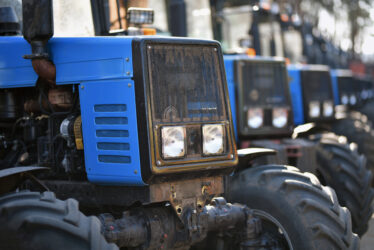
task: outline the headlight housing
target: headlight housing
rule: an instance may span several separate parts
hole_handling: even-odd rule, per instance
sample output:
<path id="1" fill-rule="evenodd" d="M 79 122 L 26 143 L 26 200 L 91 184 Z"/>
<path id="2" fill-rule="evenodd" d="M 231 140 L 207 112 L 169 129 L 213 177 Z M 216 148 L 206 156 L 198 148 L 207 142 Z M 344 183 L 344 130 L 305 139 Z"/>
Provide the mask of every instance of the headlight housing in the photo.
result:
<path id="1" fill-rule="evenodd" d="M 344 105 L 348 104 L 349 100 L 349 99 L 347 95 L 342 95 L 341 99 L 341 103 Z"/>
<path id="2" fill-rule="evenodd" d="M 264 113 L 262 109 L 260 108 L 254 108 L 248 110 L 248 118 L 247 122 L 248 126 L 255 129 L 261 127 L 263 124 L 264 117 Z"/>
<path id="3" fill-rule="evenodd" d="M 334 106 L 332 101 L 327 101 L 323 102 L 323 116 L 328 117 L 332 116 L 334 111 Z"/>
<path id="4" fill-rule="evenodd" d="M 284 108 L 274 108 L 272 112 L 272 123 L 274 127 L 281 128 L 285 127 L 287 125 L 288 117 L 288 110 Z"/>
<path id="5" fill-rule="evenodd" d="M 203 143 L 203 154 L 206 155 L 215 155 L 222 154 L 224 151 L 224 126 L 220 124 L 210 124 L 208 125 L 203 125 L 202 127 Z"/>
<path id="6" fill-rule="evenodd" d="M 309 103 L 309 115 L 311 118 L 315 118 L 320 116 L 320 103 L 317 101 L 313 101 Z"/>
<path id="7" fill-rule="evenodd" d="M 355 95 L 353 94 L 352 94 L 349 99 L 349 103 L 352 105 L 355 105 L 357 101 L 357 99 Z"/>
<path id="8" fill-rule="evenodd" d="M 179 158 L 185 156 L 186 152 L 186 128 L 182 126 L 165 126 L 161 128 L 162 146 L 162 156 L 164 159 Z"/>

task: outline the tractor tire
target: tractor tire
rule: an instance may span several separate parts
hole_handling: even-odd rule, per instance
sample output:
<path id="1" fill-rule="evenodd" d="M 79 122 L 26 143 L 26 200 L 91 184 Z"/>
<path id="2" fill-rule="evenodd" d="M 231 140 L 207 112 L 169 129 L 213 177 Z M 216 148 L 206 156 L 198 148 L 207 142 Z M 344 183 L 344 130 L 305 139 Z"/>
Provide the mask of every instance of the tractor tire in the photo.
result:
<path id="1" fill-rule="evenodd" d="M 337 120 L 333 125 L 331 131 L 338 135 L 346 136 L 349 142 L 353 142 L 357 144 L 359 153 L 364 154 L 367 159 L 367 167 L 371 172 L 374 177 L 374 131 L 369 123 L 363 118 L 367 116 L 362 116 L 362 119 L 357 119 L 357 116 L 350 115 L 345 118 Z M 372 186 L 374 186 L 374 182 L 372 182 Z"/>
<path id="2" fill-rule="evenodd" d="M 35 192 L 22 191 L 22 192 L 13 193 L 0 197 L 0 249 L 15 250 L 24 250 L 29 249 L 34 250 L 61 250 L 66 249 L 73 250 L 114 250 L 119 248 L 116 245 L 107 243 L 104 237 L 101 233 L 101 224 L 97 217 L 87 217 L 78 210 L 78 201 L 71 199 L 64 201 L 56 199 L 54 193 L 50 192 L 39 193 Z"/>
<path id="3" fill-rule="evenodd" d="M 372 202 L 374 198 L 374 190 L 371 186 L 372 180 L 372 175 L 370 171 L 366 169 L 366 159 L 363 155 L 359 155 L 356 149 L 352 149 L 356 146 L 345 143 L 346 139 L 331 133 L 313 136 L 312 140 L 318 143 L 316 148 L 317 156 L 317 175 L 320 181 L 323 185 L 327 185 L 333 188 L 337 195 L 340 205 L 346 207 L 350 210 L 352 218 L 352 227 L 354 232 L 361 236 L 367 231 L 369 221 L 373 213 Z"/>
<path id="4" fill-rule="evenodd" d="M 373 101 L 369 101 L 371 102 L 366 103 L 363 107 L 359 109 L 360 112 L 367 116 L 368 120 L 372 123 L 374 122 L 374 103 Z"/>
<path id="5" fill-rule="evenodd" d="M 301 173 L 297 168 L 286 166 L 269 165 L 254 167 L 242 171 L 230 178 L 227 192 L 229 201 L 233 203 L 236 202 L 244 204 L 254 211 L 254 214 L 262 218 L 263 234 L 274 233 L 272 239 L 276 239 L 283 234 L 283 243 L 287 241 L 287 246 L 280 249 L 307 249 L 311 250 L 330 249 L 359 249 L 359 237 L 351 231 L 351 219 L 349 210 L 339 205 L 335 192 L 332 188 L 321 185 L 316 176 L 310 173 Z M 279 228 L 274 228 L 268 229 L 271 224 L 275 225 Z"/>

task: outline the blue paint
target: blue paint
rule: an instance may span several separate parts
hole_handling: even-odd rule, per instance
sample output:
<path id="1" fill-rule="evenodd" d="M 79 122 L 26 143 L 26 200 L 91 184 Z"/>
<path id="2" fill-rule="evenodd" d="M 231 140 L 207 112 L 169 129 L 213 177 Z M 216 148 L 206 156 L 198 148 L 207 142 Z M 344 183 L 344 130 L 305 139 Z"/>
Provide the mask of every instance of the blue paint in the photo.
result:
<path id="1" fill-rule="evenodd" d="M 56 66 L 56 85 L 77 84 L 79 88 L 86 173 L 89 181 L 94 183 L 108 185 L 144 185 L 141 175 L 138 134 L 134 83 L 131 79 L 133 75 L 132 60 L 132 37 L 89 37 L 85 38 L 53 38 L 49 41 L 48 46 L 51 59 Z M 34 87 L 38 78 L 31 65 L 31 60 L 25 60 L 22 56 L 31 54 L 30 45 L 21 37 L 0 37 L 0 88 L 29 87 Z"/>
<path id="2" fill-rule="evenodd" d="M 92 182 L 103 184 L 134 185 L 144 185 L 141 176 L 139 147 L 136 112 L 134 82 L 128 78 L 121 80 L 107 80 L 84 82 L 81 83 L 80 94 L 80 99 L 84 144 L 85 162 L 88 179 Z"/>
<path id="3" fill-rule="evenodd" d="M 297 125 L 304 124 L 305 120 L 304 116 L 303 99 L 302 89 L 301 82 L 301 70 L 298 66 L 291 65 L 287 67 L 289 78 L 289 87 L 291 95 L 292 106 L 294 117 L 294 125 Z"/>
<path id="4" fill-rule="evenodd" d="M 340 105 L 339 91 L 338 84 L 338 75 L 336 70 L 330 70 L 331 80 L 332 80 L 332 84 L 334 99 L 334 104 L 336 105 Z"/>
<path id="5" fill-rule="evenodd" d="M 227 84 L 228 88 L 229 98 L 231 110 L 234 129 L 235 137 L 237 141 L 238 139 L 237 123 L 236 102 L 236 85 L 234 79 L 234 62 L 237 58 L 237 56 L 224 56 L 224 63 L 225 67 Z"/>
<path id="6" fill-rule="evenodd" d="M 77 83 L 82 81 L 131 78 L 133 75 L 131 37 L 86 37 L 84 38 L 53 38 L 49 41 L 48 45 L 51 58 L 56 66 L 56 84 L 59 85 Z M 30 45 L 21 37 L 0 37 L 0 88 L 25 87 L 30 87 L 35 86 L 37 76 L 33 70 L 30 60 L 26 60 L 21 57 L 31 53 Z"/>

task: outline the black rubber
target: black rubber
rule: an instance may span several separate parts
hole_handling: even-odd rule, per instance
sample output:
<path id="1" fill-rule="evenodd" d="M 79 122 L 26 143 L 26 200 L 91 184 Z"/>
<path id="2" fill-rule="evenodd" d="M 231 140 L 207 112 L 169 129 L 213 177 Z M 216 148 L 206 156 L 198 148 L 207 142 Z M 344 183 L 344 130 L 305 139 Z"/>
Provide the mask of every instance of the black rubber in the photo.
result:
<path id="1" fill-rule="evenodd" d="M 78 208 L 78 201 L 71 199 L 64 201 L 56 199 L 54 193 L 50 192 L 46 192 L 42 193 L 22 191 L 23 192 L 13 193 L 0 197 L 0 249 L 16 249 L 22 250 L 26 249 L 37 250 L 79 250 L 114 250 L 119 248 L 116 245 L 107 243 L 104 237 L 101 233 L 101 224 L 97 217 L 88 217 L 81 213 Z"/>
<path id="2" fill-rule="evenodd" d="M 369 101 L 371 102 L 366 103 L 363 107 L 358 110 L 358 111 L 367 116 L 368 120 L 373 124 L 374 120 L 374 101 Z"/>
<path id="3" fill-rule="evenodd" d="M 228 198 L 230 202 L 238 202 L 247 205 L 249 208 L 263 211 L 271 215 L 280 222 L 289 236 L 294 250 L 303 249 L 315 250 L 328 249 L 359 249 L 359 239 L 357 235 L 352 233 L 350 213 L 348 209 L 339 205 L 335 192 L 329 187 L 322 186 L 315 175 L 308 173 L 302 173 L 295 167 L 270 165 L 250 168 L 238 173 L 229 180 Z"/>
<path id="4" fill-rule="evenodd" d="M 364 154 L 367 159 L 367 166 L 374 176 L 374 131 L 371 126 L 371 123 L 368 121 L 366 116 L 358 112 L 350 112 L 343 118 L 337 120 L 332 126 L 332 132 L 338 135 L 342 135 L 346 136 L 349 142 L 353 142 L 357 144 L 359 153 Z M 374 186 L 374 182 L 372 182 L 372 186 Z"/>
<path id="5" fill-rule="evenodd" d="M 311 139 L 317 142 L 317 160 L 318 164 L 317 169 L 318 173 L 317 175 L 322 184 L 327 185 L 333 188 L 337 194 L 340 205 L 346 207 L 350 210 L 352 218 L 352 227 L 354 232 L 361 236 L 367 231 L 369 221 L 373 212 L 372 203 L 374 196 L 374 190 L 371 186 L 372 179 L 372 175 L 370 171 L 366 169 L 366 158 L 355 150 L 355 145 L 346 144 L 346 138 L 341 136 L 340 137 L 332 133 L 314 135 Z"/>

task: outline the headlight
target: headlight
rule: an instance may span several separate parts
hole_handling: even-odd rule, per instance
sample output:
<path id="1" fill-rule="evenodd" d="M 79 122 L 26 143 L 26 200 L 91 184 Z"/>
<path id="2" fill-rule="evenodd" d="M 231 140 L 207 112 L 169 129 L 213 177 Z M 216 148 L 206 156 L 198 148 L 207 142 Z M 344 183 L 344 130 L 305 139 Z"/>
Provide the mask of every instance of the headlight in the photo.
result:
<path id="1" fill-rule="evenodd" d="M 182 157 L 184 156 L 186 151 L 185 148 L 186 129 L 185 127 L 175 126 L 164 126 L 166 127 L 162 127 L 161 131 L 162 141 L 162 155 L 164 159 L 177 158 Z"/>
<path id="2" fill-rule="evenodd" d="M 153 9 L 147 8 L 142 8 L 130 7 L 127 12 L 127 19 L 130 24 L 134 24 L 138 25 L 143 24 L 152 24 L 153 22 L 154 17 L 154 13 Z"/>
<path id="3" fill-rule="evenodd" d="M 320 105 L 318 101 L 313 101 L 309 103 L 309 116 L 313 118 L 319 117 L 320 115 Z"/>
<path id="4" fill-rule="evenodd" d="M 254 128 L 258 128 L 262 126 L 263 124 L 263 115 L 264 117 L 263 110 L 260 108 L 256 108 L 252 109 L 249 109 L 248 112 L 248 118 L 247 123 L 249 127 Z"/>
<path id="5" fill-rule="evenodd" d="M 272 116 L 273 118 L 272 123 L 274 127 L 281 128 L 285 127 L 287 123 L 288 117 L 288 113 L 287 109 L 283 108 L 274 108 L 272 112 Z"/>
<path id="6" fill-rule="evenodd" d="M 329 117 L 332 116 L 334 109 L 334 107 L 332 101 L 325 101 L 323 104 L 323 114 L 325 117 Z"/>
<path id="7" fill-rule="evenodd" d="M 368 92 L 366 90 L 362 90 L 364 91 L 361 91 L 361 98 L 365 100 L 366 100 L 368 96 Z"/>
<path id="8" fill-rule="evenodd" d="M 341 103 L 344 105 L 348 104 L 349 100 L 348 96 L 347 95 L 343 95 L 341 98 Z"/>
<path id="9" fill-rule="evenodd" d="M 211 155 L 222 154 L 224 150 L 224 126 L 222 125 L 203 125 L 202 127 L 203 139 L 203 154 L 206 155 Z"/>
<path id="10" fill-rule="evenodd" d="M 356 96 L 353 94 L 352 94 L 349 99 L 349 103 L 352 105 L 355 105 L 357 101 Z"/>

